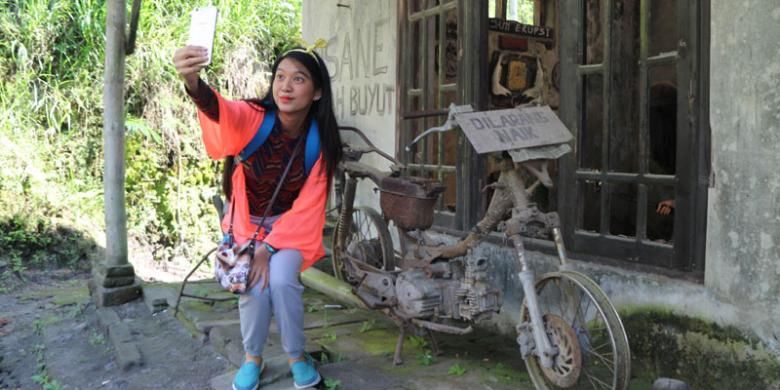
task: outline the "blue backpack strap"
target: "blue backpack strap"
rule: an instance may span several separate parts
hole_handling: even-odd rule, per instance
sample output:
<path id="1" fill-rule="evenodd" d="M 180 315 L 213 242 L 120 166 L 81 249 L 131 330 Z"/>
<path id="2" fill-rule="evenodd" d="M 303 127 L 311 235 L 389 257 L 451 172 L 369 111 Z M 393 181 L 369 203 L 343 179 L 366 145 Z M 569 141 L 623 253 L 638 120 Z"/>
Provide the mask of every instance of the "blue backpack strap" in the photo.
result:
<path id="1" fill-rule="evenodd" d="M 313 119 L 312 120 L 310 127 L 308 131 L 305 148 L 305 175 L 308 176 L 313 166 L 316 162 L 319 156 L 320 150 L 320 138 L 317 121 Z"/>
<path id="2" fill-rule="evenodd" d="M 241 162 L 247 159 L 260 148 L 267 139 L 272 131 L 276 117 L 275 111 L 267 110 L 263 120 L 258 130 L 249 143 L 236 157 L 237 162 Z M 319 157 L 320 149 L 320 138 L 317 121 L 313 119 L 308 131 L 305 148 L 304 162 L 305 174 L 307 177 Z"/>
<path id="3" fill-rule="evenodd" d="M 236 159 L 239 163 L 249 158 L 252 154 L 258 150 L 261 145 L 266 141 L 274 126 L 276 115 L 274 111 L 270 110 L 266 110 L 265 113 L 264 118 L 258 130 L 249 143 L 239 154 Z"/>

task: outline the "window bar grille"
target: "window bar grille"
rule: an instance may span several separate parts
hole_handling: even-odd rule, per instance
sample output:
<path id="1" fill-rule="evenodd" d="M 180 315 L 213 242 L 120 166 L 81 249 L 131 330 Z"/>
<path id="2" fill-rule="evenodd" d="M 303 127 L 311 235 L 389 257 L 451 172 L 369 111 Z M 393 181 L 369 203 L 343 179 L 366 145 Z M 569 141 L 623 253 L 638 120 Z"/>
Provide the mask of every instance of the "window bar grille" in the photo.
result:
<path id="1" fill-rule="evenodd" d="M 604 42 L 602 64 L 603 62 L 602 83 L 603 108 L 601 169 L 602 175 L 601 183 L 600 212 L 600 232 L 602 236 L 608 234 L 610 230 L 610 201 L 609 196 L 611 187 L 606 174 L 609 168 L 609 139 L 611 123 L 611 64 L 611 47 L 612 21 L 612 8 L 614 4 L 614 0 L 604 0 L 605 5 L 600 10 L 602 13 L 601 17 Z"/>

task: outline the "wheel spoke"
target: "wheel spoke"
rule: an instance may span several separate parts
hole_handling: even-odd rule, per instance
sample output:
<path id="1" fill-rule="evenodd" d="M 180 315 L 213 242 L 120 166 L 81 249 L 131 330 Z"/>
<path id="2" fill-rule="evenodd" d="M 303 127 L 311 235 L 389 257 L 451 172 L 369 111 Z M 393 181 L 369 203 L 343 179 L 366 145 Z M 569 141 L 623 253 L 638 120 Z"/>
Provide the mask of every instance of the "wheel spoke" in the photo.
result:
<path id="1" fill-rule="evenodd" d="M 598 384 L 600 388 L 611 389 L 612 386 L 597 378 L 590 374 L 590 372 L 586 369 L 588 368 L 583 367 L 584 372 L 587 377 L 591 383 L 595 385 Z M 596 383 L 593 382 L 595 381 Z"/>
<path id="2" fill-rule="evenodd" d="M 578 315 L 581 314 L 581 310 L 580 312 L 582 300 L 585 294 L 584 291 L 581 291 L 578 303 L 573 307 L 577 308 L 575 309 L 574 316 L 570 322 L 569 322 L 571 325 L 575 325 L 577 320 Z"/>
<path id="3" fill-rule="evenodd" d="M 565 314 L 565 309 L 563 303 L 564 297 L 562 293 L 562 296 L 558 299 L 557 300 L 560 311 L 559 313 L 562 318 L 565 318 L 566 312 Z M 559 292 L 563 292 L 560 288 L 560 283 L 559 286 Z"/>
<path id="4" fill-rule="evenodd" d="M 597 358 L 603 363 L 613 376 L 615 372 L 614 369 L 614 362 L 613 360 L 609 360 L 601 355 L 597 353 L 594 353 L 588 350 L 588 354 Z"/>
<path id="5" fill-rule="evenodd" d="M 609 345 L 612 344 L 611 341 L 606 341 L 606 342 L 602 344 L 597 347 L 591 347 L 591 350 L 596 351 L 597 351 L 601 348 Z M 610 352 L 609 352 L 610 354 L 612 353 Z"/>
<path id="6" fill-rule="evenodd" d="M 587 324 L 588 317 L 588 313 L 590 308 L 590 306 L 593 301 L 589 298 L 588 297 L 587 305 L 585 309 L 584 316 L 584 318 L 582 318 L 583 322 L 583 326 Z M 598 310 L 597 313 L 598 315 Z"/>

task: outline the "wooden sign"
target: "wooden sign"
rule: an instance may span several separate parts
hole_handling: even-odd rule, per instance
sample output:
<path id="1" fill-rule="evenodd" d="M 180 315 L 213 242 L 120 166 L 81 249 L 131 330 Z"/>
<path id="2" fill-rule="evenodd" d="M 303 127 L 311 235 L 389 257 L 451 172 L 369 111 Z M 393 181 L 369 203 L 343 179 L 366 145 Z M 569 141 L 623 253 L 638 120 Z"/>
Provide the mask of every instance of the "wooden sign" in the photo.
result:
<path id="1" fill-rule="evenodd" d="M 549 106 L 517 108 L 502 110 L 475 112 L 456 114 L 455 119 L 477 152 L 481 154 L 490 152 L 558 144 L 567 142 L 572 139 L 572 135 Z"/>
<path id="2" fill-rule="evenodd" d="M 494 31 L 527 37 L 550 40 L 554 39 L 554 32 L 552 28 L 525 24 L 510 20 L 506 20 L 497 18 L 489 18 L 489 30 Z"/>

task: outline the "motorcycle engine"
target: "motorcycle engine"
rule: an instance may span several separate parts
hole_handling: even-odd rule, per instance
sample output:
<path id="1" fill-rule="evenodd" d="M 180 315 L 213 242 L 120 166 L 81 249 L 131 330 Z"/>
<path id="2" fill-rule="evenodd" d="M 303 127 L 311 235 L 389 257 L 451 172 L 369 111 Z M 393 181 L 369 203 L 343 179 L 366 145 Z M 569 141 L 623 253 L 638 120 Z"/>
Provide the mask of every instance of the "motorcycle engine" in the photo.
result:
<path id="1" fill-rule="evenodd" d="M 401 312 L 410 317 L 417 318 L 429 318 L 433 316 L 442 314 L 442 290 L 439 283 L 428 277 L 422 269 L 411 269 L 401 273 L 396 280 L 396 293 L 398 301 L 398 307 Z"/>
<path id="2" fill-rule="evenodd" d="M 492 286 L 487 274 L 487 260 L 483 258 L 462 259 L 432 264 L 430 268 L 424 271 L 418 268 L 407 270 L 400 273 L 396 279 L 395 290 L 399 310 L 408 317 L 424 319 L 435 318 L 441 319 L 472 320 L 485 312 L 498 312 L 501 305 L 501 291 Z"/>

